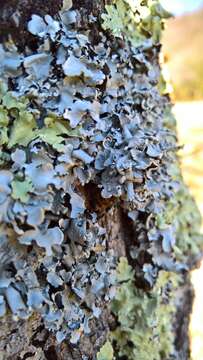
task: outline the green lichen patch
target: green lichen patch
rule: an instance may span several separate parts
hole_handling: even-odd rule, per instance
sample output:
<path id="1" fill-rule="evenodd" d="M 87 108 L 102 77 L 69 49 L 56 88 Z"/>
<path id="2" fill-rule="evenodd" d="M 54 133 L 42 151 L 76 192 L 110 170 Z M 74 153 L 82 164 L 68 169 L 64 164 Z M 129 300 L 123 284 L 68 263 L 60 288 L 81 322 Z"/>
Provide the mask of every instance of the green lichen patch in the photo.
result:
<path id="1" fill-rule="evenodd" d="M 2 105 L 1 107 L 0 105 L 0 145 L 3 145 L 7 143 L 8 141 L 8 130 L 7 128 L 9 120 L 7 112 Z"/>
<path id="2" fill-rule="evenodd" d="M 64 136 L 76 137 L 80 136 L 79 128 L 73 129 L 69 126 L 68 121 L 62 119 L 54 114 L 51 114 L 44 119 L 44 126 L 39 128 L 37 124 L 37 119 L 40 115 L 40 111 L 35 111 L 34 113 L 28 108 L 30 104 L 29 100 L 25 97 L 16 98 L 11 92 L 8 92 L 0 98 L 1 103 L 0 108 L 0 145 L 7 145 L 8 150 L 16 146 L 21 146 L 26 147 L 29 143 L 37 138 L 50 145 L 55 149 L 59 151 L 63 150 L 63 145 L 61 144 L 64 140 Z M 10 121 L 10 132 L 8 136 L 8 125 Z"/>
<path id="3" fill-rule="evenodd" d="M 44 124 L 45 124 L 43 128 L 39 130 L 36 130 L 35 133 L 36 138 L 38 137 L 43 141 L 48 144 L 54 146 L 52 147 L 59 151 L 63 150 L 63 145 L 61 144 L 64 140 L 63 135 L 64 135 L 72 137 L 80 137 L 79 128 L 73 129 L 70 128 L 67 121 L 61 119 L 54 116 L 49 116 L 44 119 Z"/>
<path id="4" fill-rule="evenodd" d="M 97 360 L 113 360 L 114 356 L 113 358 L 113 348 L 110 342 L 111 341 L 107 341 L 102 347 L 97 355 Z"/>
<path id="5" fill-rule="evenodd" d="M 11 184 L 12 190 L 12 198 L 18 200 L 19 200 L 23 203 L 26 203 L 29 199 L 29 193 L 32 192 L 33 188 L 33 185 L 31 180 L 27 178 L 28 179 L 22 180 L 23 181 L 17 179 L 13 180 Z"/>
<path id="6" fill-rule="evenodd" d="M 105 30 L 109 29 L 115 37 L 125 38 L 131 42 L 133 46 L 138 46 L 142 45 L 147 38 L 151 38 L 155 43 L 159 42 L 162 29 L 163 29 L 163 19 L 170 16 L 161 6 L 159 2 L 151 0 L 149 1 L 141 1 L 139 0 L 135 2 L 131 0 L 118 0 L 114 1 L 112 5 L 106 5 L 106 13 L 102 15 L 103 23 L 102 25 Z"/>
<path id="7" fill-rule="evenodd" d="M 186 262 L 194 256 L 200 254 L 201 250 L 203 246 L 203 237 L 200 232 L 201 225 L 202 219 L 198 208 L 188 188 L 184 183 L 179 170 L 177 167 L 176 171 L 179 173 L 178 180 L 181 185 L 179 190 L 174 194 L 174 196 L 167 201 L 165 208 L 163 212 L 157 215 L 156 220 L 156 224 L 159 229 L 163 229 L 172 224 L 175 226 L 176 241 L 174 249 L 176 255 L 176 259 L 182 262 Z"/>
<path id="8" fill-rule="evenodd" d="M 176 156 L 175 160 L 169 167 L 168 171 L 172 180 L 178 183 L 177 189 L 172 196 L 165 201 L 165 205 L 162 212 L 156 215 L 156 225 L 158 229 L 162 230 L 173 224 L 175 231 L 176 240 L 174 248 L 176 259 L 183 263 L 188 263 L 192 257 L 200 255 L 203 249 L 203 237 L 200 231 L 202 221 L 200 212 L 194 199 L 191 194 L 189 189 L 184 182 L 181 172 L 180 158 Z M 165 126 L 169 129 L 175 132 L 176 128 L 176 120 L 172 112 L 170 107 L 167 107 L 165 113 Z"/>
<path id="9" fill-rule="evenodd" d="M 8 148 L 12 148 L 13 146 L 18 145 L 27 146 L 29 142 L 30 142 L 35 139 L 35 131 L 36 124 L 34 116 L 30 113 L 24 110 L 20 111 L 16 111 L 15 115 L 15 119 L 11 128 L 11 132 L 10 136 L 8 140 Z"/>
<path id="10" fill-rule="evenodd" d="M 143 360 L 153 359 L 154 360 L 166 359 L 173 350 L 173 343 L 172 320 L 175 310 L 175 305 L 173 301 L 173 292 L 178 283 L 178 276 L 168 272 L 161 271 L 158 278 L 157 283 L 153 290 L 148 293 L 135 287 L 133 279 L 133 268 L 129 266 L 126 258 L 121 258 L 117 270 L 118 289 L 112 304 L 112 310 L 118 321 L 118 327 L 111 333 L 111 337 L 115 344 L 115 351 L 119 357 L 123 356 L 130 360 L 138 359 Z"/>

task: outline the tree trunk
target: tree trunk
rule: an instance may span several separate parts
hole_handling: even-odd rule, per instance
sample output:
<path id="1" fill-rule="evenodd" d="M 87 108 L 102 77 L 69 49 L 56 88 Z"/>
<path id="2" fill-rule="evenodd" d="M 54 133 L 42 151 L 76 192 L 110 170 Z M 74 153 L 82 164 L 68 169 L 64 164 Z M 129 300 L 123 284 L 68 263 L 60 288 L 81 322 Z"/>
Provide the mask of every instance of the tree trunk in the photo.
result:
<path id="1" fill-rule="evenodd" d="M 163 27 L 163 18 L 168 16 L 155 0 L 152 5 L 145 1 L 135 6 L 130 0 L 105 1 L 87 0 L 59 1 L 1 0 L 0 31 L 0 70 L 1 76 L 0 103 L 0 219 L 1 223 L 0 246 L 1 261 L 0 274 L 0 337 L 1 359 L 97 360 L 190 359 L 188 330 L 193 294 L 188 271 L 199 262 L 202 239 L 199 234 L 199 213 L 181 178 L 177 153 L 178 149 L 170 101 L 159 66 L 160 34 Z"/>

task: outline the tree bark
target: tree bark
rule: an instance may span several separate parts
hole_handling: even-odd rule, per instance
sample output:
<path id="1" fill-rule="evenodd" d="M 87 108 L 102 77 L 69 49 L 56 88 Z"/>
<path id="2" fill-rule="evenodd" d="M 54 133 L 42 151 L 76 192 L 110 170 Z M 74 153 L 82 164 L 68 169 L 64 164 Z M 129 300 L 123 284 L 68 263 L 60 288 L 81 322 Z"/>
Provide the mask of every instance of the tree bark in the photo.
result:
<path id="1" fill-rule="evenodd" d="M 162 24 L 163 11 L 158 8 L 142 26 L 140 33 L 136 33 L 138 46 L 132 45 L 134 40 L 129 28 L 128 14 L 125 14 L 127 21 L 114 16 L 119 9 L 114 1 L 76 0 L 69 2 L 68 17 L 60 19 L 59 12 L 68 15 L 62 0 L 48 1 L 9 0 L 0 1 L 0 38 L 4 51 L 5 68 L 1 78 L 8 87 L 7 92 L 22 102 L 21 98 L 27 97 L 29 103 L 26 108 L 10 105 L 1 96 L 1 107 L 9 116 L 7 138 L 1 145 L 2 156 L 0 174 L 5 182 L 2 188 L 9 200 L 6 210 L 2 206 L 2 231 L 1 248 L 3 281 L 9 278 L 9 285 L 3 285 L 1 295 L 5 300 L 7 311 L 0 323 L 0 359 L 67 360 L 110 360 L 114 359 L 125 360 L 147 358 L 143 347 L 143 354 L 136 352 L 140 345 L 131 339 L 130 330 L 135 334 L 135 321 L 128 326 L 129 336 L 114 302 L 119 303 L 117 295 L 110 295 L 114 290 L 119 292 L 127 283 L 141 303 L 140 307 L 154 297 L 163 308 L 168 306 L 169 296 L 163 294 L 171 282 L 170 278 L 156 290 L 156 282 L 160 271 L 169 274 L 178 273 L 178 284 L 170 291 L 173 295 L 173 310 L 170 314 L 168 333 L 172 333 L 171 350 L 166 354 L 162 348 L 151 360 L 190 359 L 188 328 L 193 296 L 189 274 L 191 258 L 196 265 L 196 253 L 190 244 L 183 245 L 177 256 L 172 243 L 180 238 L 181 226 L 175 217 L 162 227 L 157 225 L 158 215 L 164 213 L 171 199 L 178 191 L 175 186 L 184 187 L 180 176 L 174 179 L 167 171 L 171 163 L 178 168 L 173 120 L 165 121 L 171 106 L 168 95 L 160 92 L 160 68 L 159 63 L 160 43 L 156 39 L 155 24 Z M 21 319 L 20 310 L 10 304 L 7 287 L 11 287 L 21 296 L 29 315 Z M 111 280 L 118 264 L 123 258 L 127 259 L 129 270 L 133 272 L 133 281 L 129 274 L 120 281 Z M 17 123 L 27 110 L 37 121 L 34 126 L 31 119 L 22 138 L 17 132 Z M 44 75 L 48 61 L 35 68 L 30 57 L 41 53 L 51 57 L 48 74 Z M 30 300 L 33 288 L 41 291 L 45 299 L 39 307 Z M 37 278 L 37 285 L 30 287 L 26 280 L 25 268 L 34 273 Z M 14 191 L 14 186 L 29 179 L 33 180 L 26 194 L 24 189 Z M 43 212 L 43 221 L 38 223 L 28 217 L 35 206 L 37 213 Z M 21 56 L 21 66 L 6 65 L 13 53 Z M 104 356 L 101 349 L 109 338 L 114 352 L 113 358 L 109 352 Z M 101 277 L 104 283 L 102 290 L 91 290 Z M 87 233 L 80 233 L 77 221 L 85 223 Z M 81 312 L 83 315 L 65 313 L 65 299 L 71 299 L 67 307 L 69 312 Z M 61 25 L 62 21 L 66 21 L 66 33 L 56 26 L 54 19 Z M 187 230 L 191 239 L 198 236 L 196 228 Z M 188 227 L 194 226 L 184 213 L 182 221 Z M 128 1 L 119 0 L 118 4 L 131 11 Z M 56 340 L 62 328 L 66 335 L 62 342 Z M 74 155 L 68 163 L 68 151 L 70 144 Z M 159 324 L 147 326 L 154 335 Z M 182 196 L 173 206 L 177 208 L 186 199 Z M 70 320 L 58 320 L 57 310 Z M 40 24 L 33 21 L 33 14 L 41 17 Z M 105 24 L 116 22 L 115 32 Z M 89 330 L 85 331 L 84 318 L 89 320 Z M 54 314 L 56 320 L 52 323 L 47 314 Z M 116 11 L 104 22 L 109 10 Z M 56 126 L 57 120 L 63 128 L 60 133 Z M 94 306 L 100 310 L 100 315 L 94 315 Z M 48 230 L 56 229 L 54 234 L 49 237 Z M 46 280 L 55 271 L 54 280 Z M 56 130 L 58 138 L 53 137 L 52 129 Z M 57 238 L 59 231 L 63 239 L 63 243 Z M 198 238 L 197 245 L 198 250 L 202 241 Z M 80 294 L 78 290 L 85 290 L 85 296 Z M 133 304 L 133 315 L 138 305 Z M 24 139 L 33 132 L 35 136 Z M 100 269 L 98 258 L 103 262 Z M 72 132 L 84 131 L 79 135 Z M 9 239 L 5 246 L 4 237 Z M 65 123 L 70 122 L 71 130 Z M 41 175 L 39 168 L 45 169 Z M 83 283 L 78 285 L 83 275 Z M 53 18 L 44 18 L 47 14 Z M 121 25 L 121 34 L 117 33 Z M 127 335 L 126 344 L 122 344 Z"/>

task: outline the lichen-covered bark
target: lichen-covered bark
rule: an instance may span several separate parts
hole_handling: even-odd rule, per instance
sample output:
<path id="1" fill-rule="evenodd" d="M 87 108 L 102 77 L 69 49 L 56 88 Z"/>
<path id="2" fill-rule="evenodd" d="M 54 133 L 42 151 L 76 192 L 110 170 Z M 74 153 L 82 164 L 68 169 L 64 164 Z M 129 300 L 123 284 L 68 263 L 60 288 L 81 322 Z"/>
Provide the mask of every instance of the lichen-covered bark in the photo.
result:
<path id="1" fill-rule="evenodd" d="M 0 17 L 0 37 L 1 41 L 4 41 L 11 35 L 17 45 L 22 49 L 28 44 L 31 46 L 35 46 L 35 39 L 26 31 L 27 27 L 27 22 L 31 17 L 33 13 L 43 16 L 47 14 L 56 15 L 62 6 L 62 0 L 56 0 L 58 1 L 50 0 L 41 1 L 27 0 L 1 0 L 0 3 L 1 12 Z"/>
<path id="2" fill-rule="evenodd" d="M 193 295 L 188 272 L 200 260 L 202 239 L 199 233 L 200 220 L 197 209 L 182 180 L 178 161 L 175 122 L 171 114 L 170 99 L 166 93 L 159 65 L 160 37 L 164 17 L 168 16 L 155 0 L 135 2 L 128 0 L 106 1 L 42 1 L 11 0 L 2 3 L 0 19 L 0 77 L 0 224 L 0 260 L 0 346 L 2 359 L 119 360 L 152 360 L 189 359 L 188 324 Z"/>

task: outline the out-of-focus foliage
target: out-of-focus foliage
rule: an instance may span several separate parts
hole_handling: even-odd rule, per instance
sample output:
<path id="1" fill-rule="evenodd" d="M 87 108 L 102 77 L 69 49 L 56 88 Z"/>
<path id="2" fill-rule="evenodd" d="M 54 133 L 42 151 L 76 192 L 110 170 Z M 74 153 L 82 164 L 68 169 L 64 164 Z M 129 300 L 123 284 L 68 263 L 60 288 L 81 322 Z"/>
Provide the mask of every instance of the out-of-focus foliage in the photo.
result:
<path id="1" fill-rule="evenodd" d="M 195 100 L 203 100 L 203 69 L 202 65 L 203 61 L 203 53 L 202 49 L 203 37 L 203 12 L 201 8 L 199 11 L 169 20 L 165 31 L 164 31 L 162 40 L 163 44 L 163 51 L 168 59 L 167 63 L 171 78 L 174 91 L 173 97 L 178 101 Z"/>

